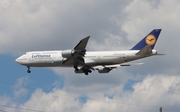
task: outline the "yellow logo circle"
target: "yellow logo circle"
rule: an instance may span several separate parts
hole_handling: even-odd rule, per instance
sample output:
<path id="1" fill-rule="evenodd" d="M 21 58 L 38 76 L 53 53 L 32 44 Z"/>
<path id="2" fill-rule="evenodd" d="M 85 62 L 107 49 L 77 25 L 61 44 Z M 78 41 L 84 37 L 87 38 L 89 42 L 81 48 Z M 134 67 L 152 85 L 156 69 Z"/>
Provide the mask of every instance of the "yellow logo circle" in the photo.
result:
<path id="1" fill-rule="evenodd" d="M 146 44 L 149 45 L 154 45 L 156 41 L 156 39 L 154 35 L 148 35 L 145 40 Z"/>

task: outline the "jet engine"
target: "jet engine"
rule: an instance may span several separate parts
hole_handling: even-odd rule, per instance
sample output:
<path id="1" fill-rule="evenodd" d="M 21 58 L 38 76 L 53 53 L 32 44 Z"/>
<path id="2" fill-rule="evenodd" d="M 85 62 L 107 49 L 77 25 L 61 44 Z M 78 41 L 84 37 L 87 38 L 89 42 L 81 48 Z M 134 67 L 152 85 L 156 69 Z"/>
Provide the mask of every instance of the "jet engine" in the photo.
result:
<path id="1" fill-rule="evenodd" d="M 64 50 L 61 52 L 62 56 L 62 57 L 66 58 L 70 58 L 71 57 L 75 54 L 75 50 Z"/>
<path id="2" fill-rule="evenodd" d="M 61 64 L 66 62 L 67 60 L 67 58 L 55 58 L 54 60 L 53 58 L 53 63 L 57 64 Z"/>

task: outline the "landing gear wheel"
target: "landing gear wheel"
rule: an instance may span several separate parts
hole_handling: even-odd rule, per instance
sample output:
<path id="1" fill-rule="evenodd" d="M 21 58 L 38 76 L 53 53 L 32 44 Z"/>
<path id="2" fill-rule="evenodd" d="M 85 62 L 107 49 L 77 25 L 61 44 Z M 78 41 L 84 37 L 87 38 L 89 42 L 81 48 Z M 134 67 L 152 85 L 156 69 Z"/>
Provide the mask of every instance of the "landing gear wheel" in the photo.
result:
<path id="1" fill-rule="evenodd" d="M 88 72 L 85 72 L 85 75 L 88 75 Z"/>
<path id="2" fill-rule="evenodd" d="M 29 70 L 27 70 L 27 73 L 31 73 L 31 71 Z"/>
<path id="3" fill-rule="evenodd" d="M 89 68 L 88 66 L 84 66 L 82 69 L 82 71 L 83 71 L 85 75 L 87 75 L 92 72 Z"/>
<path id="4" fill-rule="evenodd" d="M 75 71 L 79 71 L 79 69 L 75 68 Z"/>
<path id="5" fill-rule="evenodd" d="M 79 71 L 78 67 L 76 65 L 75 67 L 74 65 L 75 71 Z"/>
<path id="6" fill-rule="evenodd" d="M 90 73 L 93 71 L 89 70 L 87 71 Z"/>

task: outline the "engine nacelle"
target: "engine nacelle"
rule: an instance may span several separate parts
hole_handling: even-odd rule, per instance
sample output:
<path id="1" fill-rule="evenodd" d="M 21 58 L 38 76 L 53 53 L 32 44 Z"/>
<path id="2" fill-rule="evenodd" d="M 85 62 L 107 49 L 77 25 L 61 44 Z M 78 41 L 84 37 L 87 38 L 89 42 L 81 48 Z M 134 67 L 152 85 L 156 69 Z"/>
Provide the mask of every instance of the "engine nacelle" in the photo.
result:
<path id="1" fill-rule="evenodd" d="M 98 69 L 98 72 L 101 73 L 109 73 L 109 71 L 113 70 L 109 68 L 104 68 L 106 67 Z"/>
<path id="2" fill-rule="evenodd" d="M 63 58 L 54 58 L 53 61 L 53 63 L 58 64 L 62 64 L 64 60 Z"/>
<path id="3" fill-rule="evenodd" d="M 62 56 L 62 57 L 69 58 L 73 56 L 75 52 L 74 50 L 64 50 L 61 52 Z"/>

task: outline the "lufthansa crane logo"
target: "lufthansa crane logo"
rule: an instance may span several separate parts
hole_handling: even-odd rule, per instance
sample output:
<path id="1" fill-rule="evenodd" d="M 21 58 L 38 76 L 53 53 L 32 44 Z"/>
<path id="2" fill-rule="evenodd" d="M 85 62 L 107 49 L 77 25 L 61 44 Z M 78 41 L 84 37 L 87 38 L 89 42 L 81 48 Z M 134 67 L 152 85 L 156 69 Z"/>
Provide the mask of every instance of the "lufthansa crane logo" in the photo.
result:
<path id="1" fill-rule="evenodd" d="M 149 45 L 154 45 L 156 41 L 156 39 L 154 35 L 148 35 L 145 40 L 146 44 Z"/>

